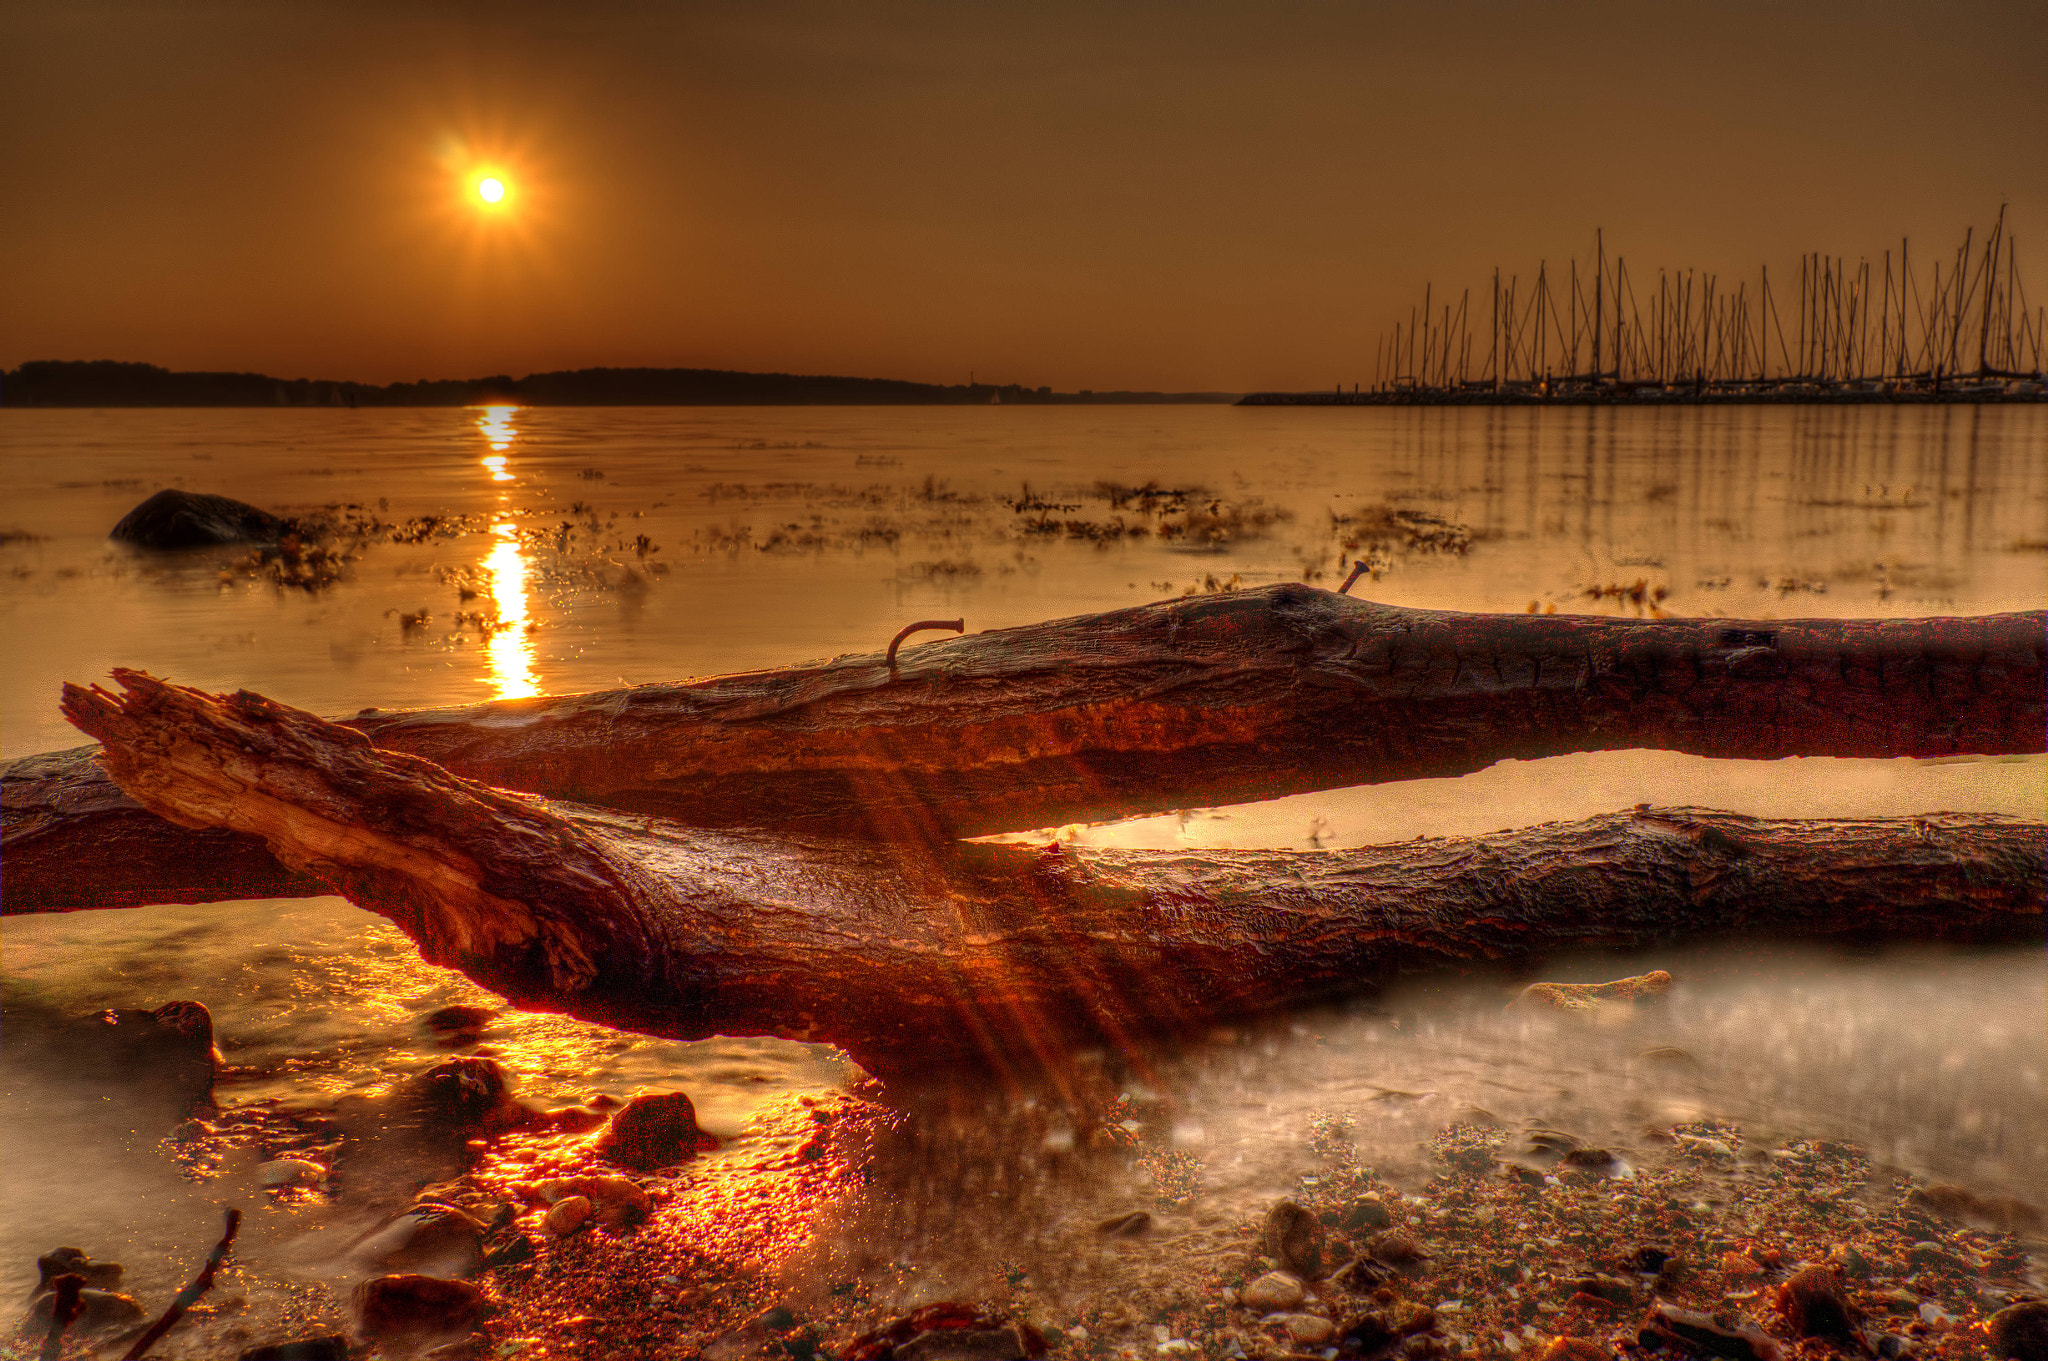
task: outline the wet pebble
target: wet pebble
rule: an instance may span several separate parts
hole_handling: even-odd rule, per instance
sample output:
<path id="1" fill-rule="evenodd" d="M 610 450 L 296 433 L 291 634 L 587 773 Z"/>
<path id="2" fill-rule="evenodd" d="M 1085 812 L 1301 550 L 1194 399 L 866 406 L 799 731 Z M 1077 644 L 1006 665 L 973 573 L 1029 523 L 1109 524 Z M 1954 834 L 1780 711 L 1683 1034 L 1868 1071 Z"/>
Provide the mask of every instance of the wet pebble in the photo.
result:
<path id="1" fill-rule="evenodd" d="M 355 1250 L 363 1259 L 386 1269 L 424 1270 L 436 1274 L 469 1275 L 481 1265 L 481 1242 L 484 1225 L 466 1212 L 450 1205 L 428 1202 L 413 1207 L 360 1242 Z"/>
<path id="2" fill-rule="evenodd" d="M 114 1262 L 95 1262 L 79 1248 L 66 1246 L 58 1248 L 37 1258 L 40 1279 L 32 1294 L 40 1295 L 53 1289 L 52 1282 L 59 1276 L 73 1274 L 81 1276 L 88 1287 L 109 1291 L 120 1283 L 124 1273 L 124 1265 Z"/>
<path id="3" fill-rule="evenodd" d="M 1315 1215 L 1293 1201 L 1283 1199 L 1272 1206 L 1265 1219 L 1260 1239 L 1261 1251 L 1276 1261 L 1281 1268 L 1305 1280 L 1320 1279 L 1324 1274 L 1325 1255 L 1323 1226 Z"/>
<path id="4" fill-rule="evenodd" d="M 638 1171 L 684 1162 L 702 1148 L 705 1138 L 697 1123 L 693 1103 L 683 1091 L 636 1095 L 611 1118 L 609 1130 L 598 1141 L 597 1150 L 609 1160 Z"/>
<path id="5" fill-rule="evenodd" d="M 569 1195 L 555 1202 L 545 1216 L 544 1224 L 549 1231 L 558 1235 L 567 1235 L 582 1229 L 592 1219 L 594 1208 L 590 1199 L 580 1195 Z"/>
<path id="6" fill-rule="evenodd" d="M 1778 1344 L 1749 1320 L 1733 1313 L 1709 1314 L 1688 1309 L 1660 1300 L 1651 1305 L 1639 1332 L 1639 1342 L 1648 1349 L 1672 1344 L 1700 1356 L 1729 1358 L 1733 1361 L 1779 1361 L 1784 1353 Z"/>
<path id="7" fill-rule="evenodd" d="M 1861 1314 L 1848 1298 L 1842 1269 L 1834 1265 L 1818 1264 L 1801 1268 L 1780 1285 L 1777 1292 L 1777 1303 L 1788 1325 L 1797 1336 L 1832 1338 L 1860 1342 Z"/>
<path id="8" fill-rule="evenodd" d="M 1306 1298 L 1306 1289 L 1302 1280 L 1288 1272 L 1274 1271 L 1265 1274 L 1248 1283 L 1239 1294 L 1239 1301 L 1246 1308 L 1261 1313 L 1292 1309 Z"/>
<path id="9" fill-rule="evenodd" d="M 327 1175 L 327 1169 L 319 1164 L 300 1159 L 281 1158 L 262 1163 L 255 1169 L 258 1183 L 268 1188 L 318 1187 Z"/>
<path id="10" fill-rule="evenodd" d="M 2033 1300 L 2011 1305 L 1993 1314 L 1986 1325 L 1993 1354 L 2008 1361 L 2048 1361 L 2048 1302 Z"/>
<path id="11" fill-rule="evenodd" d="M 486 1299 L 480 1289 L 466 1282 L 413 1274 L 393 1274 L 373 1278 L 358 1284 L 351 1299 L 364 1337 L 372 1342 L 391 1342 L 455 1332 L 467 1332 L 482 1316 Z"/>
<path id="12" fill-rule="evenodd" d="M 552 1204 L 573 1197 L 586 1198 L 592 1206 L 595 1218 L 600 1226 L 613 1231 L 643 1223 L 651 1215 L 652 1201 L 647 1192 L 630 1179 L 610 1176 L 585 1176 L 549 1179 L 537 1184 L 535 1190 L 542 1199 Z"/>
<path id="13" fill-rule="evenodd" d="M 130 1295 L 109 1290 L 85 1288 L 79 1291 L 79 1299 L 84 1311 L 73 1327 L 81 1331 L 94 1332 L 135 1325 L 146 1317 L 145 1311 Z M 46 1330 L 53 1316 L 56 1296 L 53 1290 L 35 1296 L 28 1311 L 28 1321 L 36 1330 Z"/>
<path id="14" fill-rule="evenodd" d="M 1354 1200 L 1346 1206 L 1340 1218 L 1340 1226 L 1348 1230 L 1387 1228 L 1392 1222 L 1392 1216 L 1384 1202 L 1376 1195 L 1367 1194 Z"/>
<path id="15" fill-rule="evenodd" d="M 1263 1321 L 1268 1325 L 1276 1325 L 1284 1328 L 1288 1336 L 1295 1342 L 1307 1345 L 1320 1345 L 1332 1338 L 1336 1332 L 1336 1325 L 1329 1319 L 1315 1314 L 1299 1313 L 1287 1313 L 1271 1316 Z"/>

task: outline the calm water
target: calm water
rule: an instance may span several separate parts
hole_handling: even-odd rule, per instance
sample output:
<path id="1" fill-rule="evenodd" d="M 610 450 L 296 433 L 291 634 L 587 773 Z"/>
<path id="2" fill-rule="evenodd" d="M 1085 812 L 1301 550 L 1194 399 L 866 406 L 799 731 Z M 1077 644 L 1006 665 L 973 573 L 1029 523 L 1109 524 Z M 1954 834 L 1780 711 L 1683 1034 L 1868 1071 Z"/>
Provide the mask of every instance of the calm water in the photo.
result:
<path id="1" fill-rule="evenodd" d="M 2048 597 L 2048 410 L 1391 411 L 1181 408 L 0 412 L 0 626 L 12 646 L 0 682 L 0 746 L 8 756 L 78 744 L 56 710 L 58 687 L 128 665 L 208 689 L 250 688 L 324 714 L 607 687 L 876 650 L 906 621 L 957 616 L 974 632 L 1211 589 L 1305 579 L 1333 586 L 1360 555 L 1374 570 L 1353 592 L 1396 604 L 1462 609 L 1780 617 L 1920 615 L 2040 608 Z M 1749 955 L 1697 950 L 1557 964 L 1582 979 L 1666 966 L 1680 979 L 1670 1007 L 1618 1038 L 1560 1045 L 1501 1014 L 1506 977 L 1399 994 L 1382 1009 L 1220 1040 L 1177 1074 L 1175 1136 L 1202 1156 L 1208 1202 L 1226 1212 L 1256 1205 L 1310 1165 L 1306 1128 L 1317 1112 L 1357 1115 L 1361 1139 L 1387 1166 L 1466 1106 L 1604 1131 L 1669 1101 L 1786 1132 L 1839 1131 L 1909 1168 L 2008 1193 L 2048 1183 L 2042 1018 L 2048 1010 L 2048 963 L 2027 952 Z M 235 1073 L 222 1100 L 321 1103 L 374 1092 L 438 1059 L 417 1018 L 449 1000 L 490 1000 L 458 976 L 424 966 L 393 929 L 336 899 L 8 919 L 1 937 L 9 1026 L 190 996 L 209 1004 Z M 1789 816 L 1969 809 L 2043 815 L 2043 760 L 1722 763 L 1643 752 L 1497 765 L 1472 776 L 1184 813 L 1068 834 L 1106 844 L 1340 845 L 1499 828 L 1653 801 Z M 180 1181 L 153 1143 L 10 1061 L 0 1124 L 0 1253 L 17 1264 L 66 1241 L 172 1281 L 196 1237 L 194 1207 L 251 1198 L 245 1167 L 201 1185 Z M 486 1039 L 543 1099 L 679 1084 L 744 1157 L 747 1119 L 764 1099 L 827 1088 L 849 1076 L 831 1052 L 768 1041 L 651 1042 L 550 1018 L 504 1020 Z M 144 556 L 105 540 L 119 515 L 162 486 L 225 493 L 280 512 L 326 515 L 357 530 L 339 580 L 316 591 L 279 586 L 237 551 Z M 1682 1093 L 1648 1088 L 1628 1056 L 1656 1043 L 1684 1043 L 1706 1066 Z M 246 1241 L 289 1285 L 295 1226 L 266 1210 Z M 943 1184 L 898 1188 L 893 1233 L 928 1235 Z"/>

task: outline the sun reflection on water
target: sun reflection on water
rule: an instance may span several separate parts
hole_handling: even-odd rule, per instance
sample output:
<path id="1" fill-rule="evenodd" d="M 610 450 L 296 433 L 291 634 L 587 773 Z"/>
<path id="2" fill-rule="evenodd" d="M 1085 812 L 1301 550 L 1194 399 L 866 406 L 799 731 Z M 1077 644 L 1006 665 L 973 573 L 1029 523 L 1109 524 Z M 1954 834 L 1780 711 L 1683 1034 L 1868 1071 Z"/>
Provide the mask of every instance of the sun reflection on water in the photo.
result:
<path id="1" fill-rule="evenodd" d="M 496 617 L 489 631 L 486 646 L 487 682 L 495 688 L 497 698 L 519 698 L 543 693 L 533 667 L 535 657 L 532 633 L 535 624 L 528 603 L 528 567 L 515 524 L 508 519 L 491 526 L 496 541 L 482 564 L 488 575 L 488 590 L 496 605 Z M 501 405 L 481 408 L 475 422 L 492 452 L 480 461 L 497 483 L 508 483 L 516 480 L 509 470 L 509 450 L 518 432 L 513 422 L 517 406 Z"/>
<path id="2" fill-rule="evenodd" d="M 498 698 L 516 698 L 541 694 L 541 686 L 533 670 L 534 650 L 527 596 L 527 566 L 514 524 L 506 522 L 492 526 L 498 540 L 484 560 L 497 610 L 497 622 L 486 645 L 488 680 L 495 688 Z"/>

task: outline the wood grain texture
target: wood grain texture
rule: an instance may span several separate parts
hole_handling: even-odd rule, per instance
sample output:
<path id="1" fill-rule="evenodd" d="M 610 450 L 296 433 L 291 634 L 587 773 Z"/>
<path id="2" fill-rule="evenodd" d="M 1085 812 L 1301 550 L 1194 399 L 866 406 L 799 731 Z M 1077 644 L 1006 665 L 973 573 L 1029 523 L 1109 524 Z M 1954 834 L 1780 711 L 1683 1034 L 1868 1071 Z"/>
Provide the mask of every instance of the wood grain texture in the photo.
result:
<path id="1" fill-rule="evenodd" d="M 1562 948 L 1633 946 L 1717 934 L 1981 940 L 2040 939 L 2048 827 L 1985 815 L 1785 822 L 1694 810 L 1642 810 L 1488 836 L 1326 852 L 1153 852 L 887 842 L 692 829 L 663 819 L 560 805 L 468 781 L 416 756 L 376 749 L 358 732 L 249 694 L 211 696 L 124 671 L 120 691 L 67 689 L 66 714 L 105 744 L 106 768 L 142 804 L 170 821 L 261 837 L 281 863 L 394 920 L 432 962 L 460 969 L 514 1003 L 671 1038 L 766 1034 L 834 1043 L 881 1077 L 965 1064 L 1008 1070 L 1057 1068 L 1079 1047 L 1128 1048 L 1224 1019 L 1346 994 L 1408 970 L 1533 957 Z"/>
<path id="2" fill-rule="evenodd" d="M 1612 620 L 1578 616 L 1479 615 L 1397 609 L 1294 584 L 1222 596 L 1178 600 L 905 648 L 893 672 L 881 654 L 670 684 L 432 710 L 363 713 L 345 722 L 387 749 L 410 752 L 485 784 L 714 826 L 932 845 L 967 836 L 1476 770 L 1498 761 L 1594 750 L 1656 748 L 1718 757 L 1931 756 L 2043 751 L 2048 614 L 1863 621 Z M 4 769 L 6 911 L 60 910 L 161 901 L 207 879 L 217 858 L 233 859 L 255 897 L 265 879 L 287 882 L 248 841 L 196 840 L 144 817 L 79 751 L 15 761 Z"/>

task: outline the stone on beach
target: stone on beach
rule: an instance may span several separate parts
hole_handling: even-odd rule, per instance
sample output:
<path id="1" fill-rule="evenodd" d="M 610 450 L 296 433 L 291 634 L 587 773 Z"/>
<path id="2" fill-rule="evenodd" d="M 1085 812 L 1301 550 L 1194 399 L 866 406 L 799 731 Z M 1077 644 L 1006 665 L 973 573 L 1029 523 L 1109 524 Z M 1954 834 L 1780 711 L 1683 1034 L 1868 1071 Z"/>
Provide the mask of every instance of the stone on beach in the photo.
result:
<path id="1" fill-rule="evenodd" d="M 570 1195 L 557 1200 L 544 1217 L 545 1227 L 554 1234 L 565 1236 L 583 1229 L 593 1217 L 594 1207 L 590 1199 L 581 1195 Z"/>
<path id="2" fill-rule="evenodd" d="M 2011 1305 L 1992 1315 L 1986 1325 L 1994 1355 L 2009 1361 L 2048 1361 L 2048 1302 L 2033 1300 Z"/>
<path id="3" fill-rule="evenodd" d="M 256 1169 L 257 1181 L 264 1187 L 278 1189 L 306 1186 L 318 1187 L 326 1177 L 328 1169 L 316 1163 L 300 1159 L 280 1158 L 260 1164 Z"/>
<path id="4" fill-rule="evenodd" d="M 485 1225 L 458 1207 L 428 1201 L 415 1205 L 360 1241 L 354 1251 L 362 1260 L 388 1270 L 410 1269 L 464 1277 L 478 1269 L 482 1260 L 481 1241 Z"/>
<path id="5" fill-rule="evenodd" d="M 415 1274 L 392 1274 L 367 1279 L 355 1288 L 352 1301 L 362 1336 L 373 1342 L 392 1342 L 466 1331 L 482 1317 L 486 1302 L 482 1291 L 466 1282 Z"/>
<path id="6" fill-rule="evenodd" d="M 1265 1219 L 1261 1239 L 1261 1250 L 1287 1271 L 1305 1280 L 1320 1279 L 1324 1274 L 1324 1230 L 1316 1215 L 1291 1200 L 1283 1199 L 1272 1206 Z"/>
<path id="7" fill-rule="evenodd" d="M 555 1206 L 570 1198 L 584 1198 L 590 1205 L 599 1224 L 608 1229 L 628 1227 L 644 1222 L 651 1213 L 652 1203 L 648 1193 L 630 1179 L 610 1176 L 579 1176 L 548 1179 L 537 1184 L 534 1189 L 539 1198 Z"/>
<path id="8" fill-rule="evenodd" d="M 84 1311 L 74 1326 L 82 1331 L 96 1332 L 134 1324 L 148 1317 L 141 1306 L 129 1295 L 113 1291 L 93 1288 L 82 1288 L 79 1293 L 79 1299 Z M 54 1289 L 37 1294 L 30 1304 L 27 1322 L 37 1330 L 46 1330 L 53 1316 L 57 1296 Z"/>
<path id="9" fill-rule="evenodd" d="M 686 1161 L 704 1146 L 705 1137 L 697 1124 L 694 1107 L 686 1092 L 637 1094 L 611 1118 L 610 1127 L 596 1145 L 599 1154 L 619 1165 L 642 1171 Z"/>
<path id="10" fill-rule="evenodd" d="M 87 1286 L 109 1291 L 119 1284 L 124 1273 L 124 1265 L 114 1262 L 95 1262 L 81 1249 L 67 1246 L 58 1248 L 37 1258 L 40 1279 L 31 1296 L 41 1295 L 54 1289 L 53 1282 L 58 1276 L 74 1274 L 83 1278 Z"/>
<path id="11" fill-rule="evenodd" d="M 1273 1271 L 1265 1274 L 1248 1283 L 1239 1294 L 1239 1302 L 1246 1308 L 1262 1313 L 1290 1309 L 1301 1303 L 1306 1296 L 1306 1287 L 1300 1278 L 1283 1271 Z"/>

